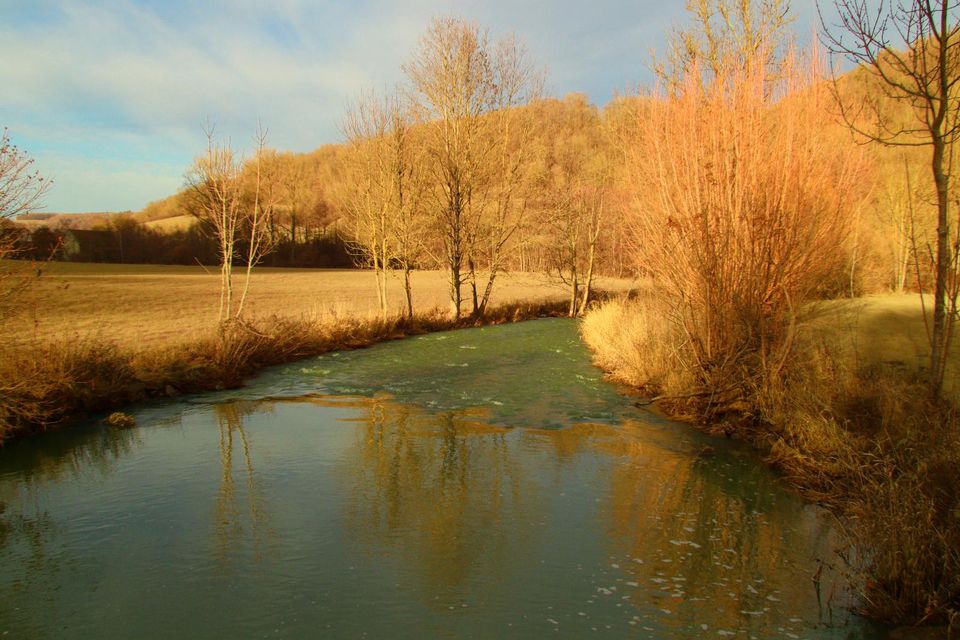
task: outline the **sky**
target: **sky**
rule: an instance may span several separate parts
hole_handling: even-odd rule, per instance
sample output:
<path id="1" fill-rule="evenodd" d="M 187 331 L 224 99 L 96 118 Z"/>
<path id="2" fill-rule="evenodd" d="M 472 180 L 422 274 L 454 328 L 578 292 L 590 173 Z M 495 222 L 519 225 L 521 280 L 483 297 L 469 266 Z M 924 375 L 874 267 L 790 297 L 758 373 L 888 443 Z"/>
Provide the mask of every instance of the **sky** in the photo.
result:
<path id="1" fill-rule="evenodd" d="M 12 141 L 33 158 L 40 173 L 55 182 L 45 201 L 47 211 L 68 212 L 137 210 L 182 188 L 186 169 L 205 144 L 203 126 L 208 121 L 237 148 L 249 150 L 259 121 L 267 128 L 269 147 L 300 152 L 342 140 L 339 125 L 350 101 L 366 90 L 388 88 L 403 80 L 402 64 L 410 57 L 432 16 L 457 15 L 489 28 L 493 38 L 512 32 L 525 42 L 535 63 L 547 70 L 547 94 L 558 96 L 580 91 L 601 106 L 614 96 L 651 83 L 650 51 L 663 49 L 669 29 L 685 22 L 684 0 L 273 0 L 265 3 L 252 0 L 0 0 L 0 126 L 8 128 Z M 794 0 L 795 30 L 807 41 L 818 23 L 814 0 Z"/>

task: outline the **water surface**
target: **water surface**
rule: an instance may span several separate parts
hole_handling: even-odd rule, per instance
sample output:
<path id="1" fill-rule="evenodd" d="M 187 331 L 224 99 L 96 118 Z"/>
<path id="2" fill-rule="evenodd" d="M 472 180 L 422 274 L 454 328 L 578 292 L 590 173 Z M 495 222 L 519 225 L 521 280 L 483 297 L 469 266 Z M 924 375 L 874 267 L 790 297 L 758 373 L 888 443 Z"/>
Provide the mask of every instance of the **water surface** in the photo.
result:
<path id="1" fill-rule="evenodd" d="M 139 428 L 121 432 L 95 424 L 12 443 L 0 450 L 0 634 L 28 638 L 306 637 L 433 638 L 615 637 L 880 638 L 883 633 L 849 612 L 831 529 L 823 513 L 787 492 L 750 451 L 644 412 L 599 376 L 568 320 L 543 321 L 435 334 L 352 352 L 332 354 L 269 370 L 242 389 L 135 409 Z"/>

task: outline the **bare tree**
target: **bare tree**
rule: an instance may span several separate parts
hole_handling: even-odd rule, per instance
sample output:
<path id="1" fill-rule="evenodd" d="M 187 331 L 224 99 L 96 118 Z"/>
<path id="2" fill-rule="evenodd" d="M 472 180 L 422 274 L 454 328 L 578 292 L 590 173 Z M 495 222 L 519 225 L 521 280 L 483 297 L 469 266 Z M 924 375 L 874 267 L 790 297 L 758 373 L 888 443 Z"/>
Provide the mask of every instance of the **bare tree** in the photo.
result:
<path id="1" fill-rule="evenodd" d="M 341 194 L 342 206 L 350 215 L 354 248 L 362 261 L 373 266 L 382 318 L 388 315 L 387 277 L 394 267 L 399 267 L 402 272 L 407 317 L 413 316 L 413 303 L 411 273 L 419 261 L 423 248 L 423 236 L 426 231 L 420 210 L 423 192 L 422 167 L 422 145 L 414 138 L 414 116 L 397 92 L 380 98 L 373 94 L 362 97 L 349 112 L 343 127 L 351 150 L 348 163 L 352 173 L 344 183 Z"/>
<path id="2" fill-rule="evenodd" d="M 393 238 L 394 250 L 393 259 L 402 271 L 407 317 L 413 319 L 413 299 L 411 274 L 426 253 L 424 238 L 429 227 L 423 213 L 423 202 L 425 187 L 423 144 L 416 137 L 414 127 L 416 120 L 413 110 L 400 105 L 399 98 L 395 98 L 389 111 L 390 123 L 388 130 L 388 149 L 393 186 L 394 205 L 390 232 Z"/>
<path id="3" fill-rule="evenodd" d="M 888 102 L 910 105 L 913 112 L 912 122 L 899 122 L 885 113 L 881 102 L 846 97 L 839 87 L 834 73 L 836 98 L 847 125 L 865 139 L 885 145 L 928 146 L 931 152 L 930 174 L 936 191 L 937 218 L 934 257 L 934 306 L 932 323 L 929 386 L 931 396 L 940 397 L 954 325 L 957 319 L 958 282 L 956 276 L 960 218 L 953 220 L 949 210 L 953 204 L 951 173 L 955 152 L 954 147 L 960 133 L 960 102 L 957 95 L 960 78 L 960 34 L 955 13 L 960 6 L 958 0 L 890 0 L 876 4 L 862 0 L 833 0 L 839 16 L 838 25 L 827 25 L 822 15 L 823 40 L 832 55 L 861 66 L 867 71 L 872 85 L 880 89 Z"/>
<path id="4" fill-rule="evenodd" d="M 583 313 L 590 300 L 598 245 L 609 200 L 611 173 L 606 136 L 596 109 L 587 103 L 583 95 L 574 95 L 564 100 L 560 125 L 548 131 L 543 160 L 543 181 L 539 186 L 542 202 L 540 220 L 544 234 L 540 239 L 547 257 L 548 273 L 568 287 L 570 292 L 568 315 L 574 317 Z"/>
<path id="5" fill-rule="evenodd" d="M 694 68 L 700 74 L 714 78 L 729 72 L 723 68 L 732 65 L 760 64 L 767 70 L 770 80 L 776 77 L 779 64 L 789 40 L 787 28 L 792 21 L 790 10 L 790 0 L 687 0 L 686 7 L 692 18 L 689 26 L 675 30 L 668 43 L 667 56 L 661 60 L 654 59 L 654 72 L 669 87 L 676 87 Z"/>
<path id="6" fill-rule="evenodd" d="M 19 232 L 8 223 L 18 215 L 42 208 L 42 201 L 52 183 L 44 178 L 34 168 L 34 161 L 23 151 L 11 142 L 7 128 L 0 136 L 0 262 L 17 256 L 18 250 Z M 26 271 L 21 266 L 10 263 L 0 263 L 0 318 L 15 311 L 15 297 L 27 287 L 30 281 L 25 275 Z"/>
<path id="7" fill-rule="evenodd" d="M 5 128 L 0 138 L 0 219 L 10 220 L 20 214 L 30 212 L 41 208 L 42 199 L 49 189 L 52 183 L 41 176 L 33 167 L 34 161 L 15 145 L 11 143 L 8 130 Z"/>
<path id="8" fill-rule="evenodd" d="M 351 175 L 345 185 L 343 203 L 351 218 L 353 239 L 351 243 L 359 259 L 373 267 L 379 308 L 384 319 L 388 316 L 387 275 L 392 254 L 391 209 L 394 203 L 394 184 L 389 151 L 391 121 L 389 100 L 382 100 L 372 94 L 360 98 L 348 114 L 343 127 L 351 149 L 350 161 Z"/>
<path id="9" fill-rule="evenodd" d="M 404 68 L 426 116 L 428 160 L 432 173 L 434 214 L 440 232 L 444 266 L 448 271 L 452 312 L 458 319 L 462 312 L 462 286 L 469 281 L 476 287 L 476 265 L 478 242 L 485 241 L 485 257 L 490 274 L 482 301 L 474 293 L 474 312 L 482 313 L 501 262 L 503 251 L 516 230 L 516 214 L 523 206 L 514 199 L 522 163 L 519 159 L 525 151 L 517 137 L 530 130 L 516 121 L 518 114 L 508 113 L 512 108 L 526 103 L 539 94 L 539 77 L 528 62 L 525 48 L 512 36 L 492 46 L 487 31 L 458 18 L 436 18 L 429 26 L 414 57 Z M 488 226 L 480 230 L 485 218 Z"/>
<path id="10" fill-rule="evenodd" d="M 509 254 L 515 247 L 514 238 L 523 223 L 533 180 L 529 170 L 533 154 L 531 144 L 538 124 L 531 110 L 525 106 L 541 97 L 544 77 L 532 66 L 525 45 L 511 34 L 498 42 L 493 60 L 495 85 L 493 111 L 484 118 L 489 126 L 490 149 L 484 177 L 479 183 L 477 198 L 480 208 L 469 261 L 473 312 L 474 316 L 482 316 L 488 306 L 496 277 L 505 270 Z M 487 273 L 482 296 L 478 298 L 475 264 L 477 257 L 483 258 Z"/>
<path id="11" fill-rule="evenodd" d="M 259 124 L 256 136 L 256 148 L 252 171 L 254 175 L 253 197 L 251 203 L 247 204 L 246 211 L 243 221 L 246 227 L 246 246 L 244 282 L 239 302 L 235 314 L 236 319 L 241 317 L 249 289 L 253 269 L 275 246 L 275 238 L 271 232 L 270 219 L 262 207 L 262 199 L 264 179 L 263 160 L 266 153 L 267 131 Z"/>
<path id="12" fill-rule="evenodd" d="M 267 154 L 265 147 L 267 133 L 260 127 L 256 138 L 257 152 L 252 166 L 253 184 L 251 198 L 245 198 L 243 177 L 245 164 L 227 143 L 216 140 L 213 127 L 209 125 L 205 128 L 207 152 L 196 159 L 186 177 L 188 190 L 192 197 L 192 212 L 208 227 L 217 243 L 220 262 L 220 292 L 218 319 L 220 325 L 241 320 L 249 287 L 252 270 L 271 249 L 269 219 L 261 207 L 261 186 L 263 182 L 263 161 Z M 235 301 L 233 275 L 234 262 L 238 258 L 245 262 L 245 277 L 239 299 Z"/>
<path id="13" fill-rule="evenodd" d="M 213 127 L 207 124 L 205 131 L 207 142 L 206 154 L 197 158 L 187 176 L 187 184 L 194 197 L 194 212 L 210 229 L 217 243 L 220 262 L 220 294 L 218 314 L 218 324 L 230 320 L 233 314 L 233 263 L 236 256 L 236 243 L 241 214 L 242 194 L 240 179 L 242 165 L 228 144 L 216 141 Z"/>
<path id="14" fill-rule="evenodd" d="M 917 238 L 927 236 L 930 232 L 929 223 L 933 216 L 926 213 L 932 208 L 927 198 L 930 194 L 916 188 L 918 170 L 922 170 L 913 154 L 899 153 L 894 157 L 901 162 L 891 162 L 886 170 L 876 197 L 876 219 L 882 227 L 881 240 L 886 247 L 889 267 L 887 284 L 896 292 L 903 293 L 918 257 L 914 249 Z"/>

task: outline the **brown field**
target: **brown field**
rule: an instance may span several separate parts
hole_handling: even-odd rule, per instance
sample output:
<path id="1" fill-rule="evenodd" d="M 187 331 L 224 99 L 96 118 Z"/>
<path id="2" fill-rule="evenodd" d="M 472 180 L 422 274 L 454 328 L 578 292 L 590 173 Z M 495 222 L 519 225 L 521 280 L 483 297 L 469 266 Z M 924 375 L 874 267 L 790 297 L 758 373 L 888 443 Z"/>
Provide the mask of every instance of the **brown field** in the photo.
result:
<path id="1" fill-rule="evenodd" d="M 79 337 L 111 342 L 127 348 L 149 348 L 187 343 L 209 333 L 216 321 L 220 279 L 216 267 L 52 263 L 44 267 L 44 273 L 24 303 L 22 314 L 0 326 L 0 339 L 10 343 Z M 262 268 L 253 272 L 247 306 L 251 319 L 271 317 L 312 318 L 345 314 L 371 315 L 378 310 L 373 276 L 371 271 Z M 556 300 L 564 297 L 564 290 L 540 274 L 511 274 L 498 277 L 491 303 Z M 416 309 L 448 308 L 445 274 L 437 271 L 415 272 L 413 290 Z M 401 311 L 403 294 L 400 278 L 392 278 L 387 292 L 392 306 Z M 599 286 L 612 290 L 625 290 L 632 284 L 628 280 L 600 279 Z M 235 277 L 236 288 L 242 286 L 242 273 Z"/>

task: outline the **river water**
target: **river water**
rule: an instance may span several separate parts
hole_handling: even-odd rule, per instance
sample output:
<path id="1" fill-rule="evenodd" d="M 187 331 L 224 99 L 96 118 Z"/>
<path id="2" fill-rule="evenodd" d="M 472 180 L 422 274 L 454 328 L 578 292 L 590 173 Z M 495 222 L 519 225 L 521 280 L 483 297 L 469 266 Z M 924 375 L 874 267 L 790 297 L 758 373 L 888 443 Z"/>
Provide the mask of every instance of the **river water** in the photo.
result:
<path id="1" fill-rule="evenodd" d="M 138 428 L 119 431 L 94 423 L 9 444 L 0 450 L 0 636 L 32 638 L 304 638 L 587 638 L 880 638 L 886 634 L 851 613 L 831 525 L 824 513 L 787 492 L 751 451 L 640 410 L 593 368 L 570 320 L 541 321 L 428 335 L 357 351 L 331 354 L 271 369 L 239 390 L 132 408 Z"/>

